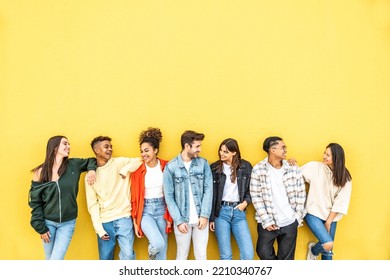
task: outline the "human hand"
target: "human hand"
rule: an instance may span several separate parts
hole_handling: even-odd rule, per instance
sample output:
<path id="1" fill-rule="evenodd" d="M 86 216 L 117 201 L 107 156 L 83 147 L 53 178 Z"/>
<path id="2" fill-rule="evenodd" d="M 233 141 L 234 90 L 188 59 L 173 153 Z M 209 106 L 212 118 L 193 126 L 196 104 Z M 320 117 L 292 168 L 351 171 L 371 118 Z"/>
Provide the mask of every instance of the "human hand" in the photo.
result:
<path id="1" fill-rule="evenodd" d="M 209 225 L 210 230 L 214 232 L 215 230 L 215 223 L 214 222 L 210 222 Z"/>
<path id="2" fill-rule="evenodd" d="M 101 237 L 101 239 L 106 241 L 110 239 L 110 237 L 107 233 L 105 234 Z"/>
<path id="3" fill-rule="evenodd" d="M 183 233 L 187 233 L 188 231 L 188 227 L 187 223 L 182 223 L 177 226 L 179 231 L 179 232 Z"/>
<path id="4" fill-rule="evenodd" d="M 268 231 L 274 231 L 279 229 L 279 227 L 274 224 L 269 226 L 265 229 Z"/>
<path id="5" fill-rule="evenodd" d="M 328 233 L 330 232 L 331 223 L 329 223 L 325 222 L 324 225 Z"/>
<path id="6" fill-rule="evenodd" d="M 135 235 L 139 238 L 140 238 L 144 237 L 140 235 L 142 234 L 139 233 L 139 227 L 135 221 L 134 219 L 133 223 Z"/>
<path id="7" fill-rule="evenodd" d="M 45 233 L 40 235 L 40 238 L 46 243 L 50 243 L 50 239 L 51 235 L 49 231 Z"/>
<path id="8" fill-rule="evenodd" d="M 208 219 L 203 217 L 200 217 L 198 220 L 198 228 L 201 230 L 205 229 L 208 225 Z"/>
<path id="9" fill-rule="evenodd" d="M 297 160 L 295 158 L 291 158 L 287 160 L 290 166 L 297 166 Z"/>
<path id="10" fill-rule="evenodd" d="M 234 209 L 237 209 L 241 211 L 244 211 L 247 206 L 247 202 L 244 200 L 243 202 L 237 205 Z"/>
<path id="11" fill-rule="evenodd" d="M 87 172 L 87 181 L 89 185 L 93 185 L 96 181 L 96 172 L 93 170 L 91 170 Z"/>

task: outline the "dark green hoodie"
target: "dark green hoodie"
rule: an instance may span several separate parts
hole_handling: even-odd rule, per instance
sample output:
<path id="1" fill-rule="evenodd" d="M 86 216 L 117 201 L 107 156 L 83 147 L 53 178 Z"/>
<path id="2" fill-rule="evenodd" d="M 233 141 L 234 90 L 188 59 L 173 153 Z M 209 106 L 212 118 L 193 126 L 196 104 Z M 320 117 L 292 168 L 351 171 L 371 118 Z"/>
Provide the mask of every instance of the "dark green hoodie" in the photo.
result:
<path id="1" fill-rule="evenodd" d="M 45 224 L 45 219 L 59 223 L 68 221 L 77 218 L 78 213 L 77 196 L 79 188 L 79 181 L 81 173 L 90 170 L 96 170 L 97 166 L 95 158 L 82 159 L 78 158 L 73 158 L 68 160 L 68 164 L 65 173 L 60 177 L 58 181 L 54 181 L 42 183 L 43 182 L 32 181 L 31 187 L 29 193 L 29 205 L 32 209 L 31 214 L 32 214 L 30 223 L 34 230 L 40 234 L 43 234 L 50 230 Z"/>

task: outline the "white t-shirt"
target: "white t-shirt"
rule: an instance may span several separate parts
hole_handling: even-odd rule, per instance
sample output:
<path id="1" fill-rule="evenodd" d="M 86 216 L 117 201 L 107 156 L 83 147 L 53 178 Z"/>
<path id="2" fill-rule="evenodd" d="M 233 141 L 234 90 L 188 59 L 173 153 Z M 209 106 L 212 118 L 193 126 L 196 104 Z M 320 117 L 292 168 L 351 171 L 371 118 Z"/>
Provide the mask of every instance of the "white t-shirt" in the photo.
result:
<path id="1" fill-rule="evenodd" d="M 145 164 L 146 168 L 145 181 L 145 194 L 144 198 L 148 199 L 153 198 L 159 198 L 163 197 L 163 173 L 161 169 L 160 162 L 158 159 L 158 164 L 154 167 L 149 167 Z"/>
<path id="2" fill-rule="evenodd" d="M 239 194 L 238 192 L 237 177 L 234 183 L 231 182 L 231 177 L 230 179 L 231 173 L 231 166 L 227 165 L 228 164 L 223 163 L 223 172 L 226 176 L 226 179 L 223 192 L 222 199 L 224 201 L 235 202 L 239 202 Z"/>
<path id="3" fill-rule="evenodd" d="M 198 222 L 198 215 L 197 213 L 195 204 L 192 191 L 191 184 L 189 184 L 189 201 L 190 205 L 189 222 L 187 223 L 192 224 L 197 224 Z M 190 165 L 191 165 L 191 161 L 187 162 L 184 162 L 184 165 L 187 171 L 187 173 L 189 173 Z"/>
<path id="4" fill-rule="evenodd" d="M 289 202 L 287 194 L 283 182 L 283 178 L 284 168 L 277 169 L 268 163 L 270 179 L 272 190 L 272 195 L 274 207 L 277 214 L 276 221 L 276 225 L 279 227 L 283 227 L 291 224 L 295 221 L 295 217 L 294 212 Z"/>

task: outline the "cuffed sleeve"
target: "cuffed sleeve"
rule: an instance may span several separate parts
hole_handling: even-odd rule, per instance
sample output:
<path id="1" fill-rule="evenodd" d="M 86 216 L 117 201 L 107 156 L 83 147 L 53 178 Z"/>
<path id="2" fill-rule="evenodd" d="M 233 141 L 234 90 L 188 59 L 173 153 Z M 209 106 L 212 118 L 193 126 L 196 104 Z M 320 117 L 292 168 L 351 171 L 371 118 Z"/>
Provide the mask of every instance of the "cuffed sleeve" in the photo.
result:
<path id="1" fill-rule="evenodd" d="M 348 211 L 350 200 L 352 189 L 352 183 L 353 182 L 349 181 L 341 189 L 337 195 L 334 200 L 334 203 L 331 210 L 332 212 L 336 212 L 342 214 L 342 215 L 346 215 Z"/>
<path id="2" fill-rule="evenodd" d="M 42 190 L 44 186 L 45 185 L 34 186 L 34 182 L 33 181 L 29 191 L 28 198 L 28 203 L 31 208 L 32 208 L 31 213 L 31 218 L 30 223 L 33 228 L 37 233 L 42 234 L 43 234 L 49 231 L 49 230 L 45 223 L 44 212 L 43 208 L 44 202 L 42 199 Z"/>
<path id="3" fill-rule="evenodd" d="M 204 179 L 203 192 L 203 196 L 201 210 L 200 216 L 209 219 L 211 214 L 212 205 L 213 193 L 213 179 L 211 169 L 209 165 L 206 160 L 204 167 Z"/>
<path id="4" fill-rule="evenodd" d="M 96 233 L 101 237 L 105 234 L 106 234 L 106 232 L 103 227 L 102 222 L 100 218 L 100 208 L 97 195 L 96 196 L 96 192 L 94 189 L 94 185 L 88 185 L 87 180 L 87 178 L 85 178 L 85 182 L 86 198 L 88 210 L 91 216 L 92 223 Z"/>
<path id="5" fill-rule="evenodd" d="M 272 216 L 268 214 L 265 203 L 264 202 L 261 185 L 261 181 L 260 174 L 258 174 L 257 169 L 253 168 L 251 177 L 250 186 L 250 192 L 252 200 L 252 203 L 256 211 L 257 216 L 257 220 L 260 224 L 261 223 L 263 228 L 266 228 L 271 225 L 275 224 L 275 223 Z"/>
<path id="6" fill-rule="evenodd" d="M 296 196 L 296 206 L 295 213 L 299 226 L 303 226 L 303 219 L 307 212 L 305 207 L 306 195 L 306 190 L 304 181 L 303 176 L 299 173 L 299 169 L 298 171 L 296 183 L 297 187 Z"/>
<path id="7" fill-rule="evenodd" d="M 176 203 L 175 198 L 174 186 L 172 170 L 171 172 L 170 167 L 169 163 L 168 163 L 164 170 L 163 175 L 163 187 L 165 199 L 167 206 L 169 212 L 175 224 L 178 225 L 184 222 L 185 222 L 184 218 L 181 216 L 180 211 Z"/>

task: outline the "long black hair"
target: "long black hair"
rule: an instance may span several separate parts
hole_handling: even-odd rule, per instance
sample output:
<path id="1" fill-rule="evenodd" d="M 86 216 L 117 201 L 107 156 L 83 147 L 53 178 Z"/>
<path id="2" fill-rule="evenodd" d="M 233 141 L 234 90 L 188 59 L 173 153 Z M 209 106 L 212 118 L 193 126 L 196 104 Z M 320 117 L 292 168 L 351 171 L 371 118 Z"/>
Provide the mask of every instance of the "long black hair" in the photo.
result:
<path id="1" fill-rule="evenodd" d="M 333 181 L 334 185 L 341 187 L 344 187 L 347 182 L 352 180 L 351 174 L 348 170 L 345 165 L 345 154 L 343 149 L 340 144 L 334 143 L 329 143 L 326 148 L 330 148 L 332 154 L 333 168 Z"/>

